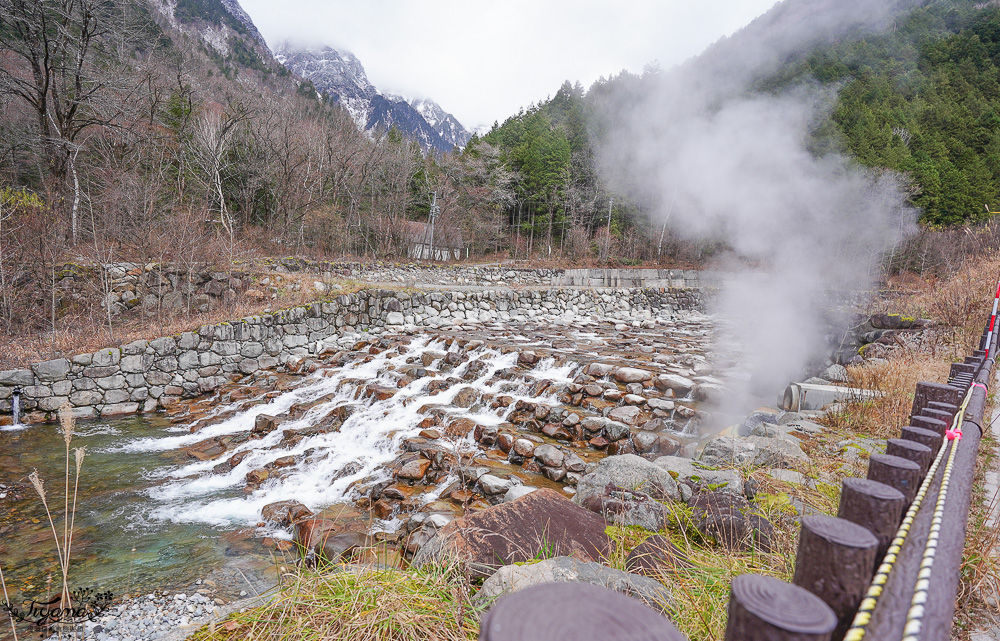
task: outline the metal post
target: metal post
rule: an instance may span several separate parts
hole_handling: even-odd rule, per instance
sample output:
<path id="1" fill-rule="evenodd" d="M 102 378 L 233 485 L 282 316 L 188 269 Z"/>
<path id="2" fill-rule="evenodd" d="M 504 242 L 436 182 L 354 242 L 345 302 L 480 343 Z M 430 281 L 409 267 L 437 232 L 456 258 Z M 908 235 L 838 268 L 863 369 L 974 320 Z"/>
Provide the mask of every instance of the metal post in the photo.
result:
<path id="1" fill-rule="evenodd" d="M 435 260 L 434 255 L 434 230 L 435 220 L 438 213 L 438 207 L 436 204 L 436 190 L 432 194 L 432 203 L 430 209 L 430 260 Z"/>

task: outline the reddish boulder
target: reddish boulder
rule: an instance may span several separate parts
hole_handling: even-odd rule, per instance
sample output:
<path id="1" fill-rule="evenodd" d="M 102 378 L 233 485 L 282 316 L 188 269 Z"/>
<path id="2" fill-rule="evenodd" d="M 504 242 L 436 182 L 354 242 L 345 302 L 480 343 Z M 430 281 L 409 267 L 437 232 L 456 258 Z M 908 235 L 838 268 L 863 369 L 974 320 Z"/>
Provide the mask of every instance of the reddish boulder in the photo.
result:
<path id="1" fill-rule="evenodd" d="M 299 521 L 312 517 L 313 513 L 304 505 L 297 501 L 289 500 L 272 503 L 267 505 L 262 508 L 262 517 L 264 521 L 276 523 L 284 527 L 287 527 Z"/>
<path id="2" fill-rule="evenodd" d="M 536 558 L 540 555 L 571 556 L 586 561 L 607 558 L 611 545 L 605 531 L 606 523 L 600 516 L 573 503 L 555 490 L 539 489 L 513 501 L 488 508 L 453 521 L 440 530 L 432 539 L 422 546 L 413 559 L 412 565 L 417 567 L 455 557 L 469 563 L 473 575 L 489 576 L 499 567 Z"/>
<path id="3" fill-rule="evenodd" d="M 310 518 L 299 521 L 295 525 L 295 531 L 293 541 L 302 551 L 312 551 L 320 543 L 333 533 L 341 529 L 340 525 L 334 520 L 318 518 Z"/>
<path id="4" fill-rule="evenodd" d="M 400 469 L 397 474 L 399 478 L 417 481 L 422 479 L 431 465 L 431 461 L 424 459 L 417 459 L 404 464 Z"/>

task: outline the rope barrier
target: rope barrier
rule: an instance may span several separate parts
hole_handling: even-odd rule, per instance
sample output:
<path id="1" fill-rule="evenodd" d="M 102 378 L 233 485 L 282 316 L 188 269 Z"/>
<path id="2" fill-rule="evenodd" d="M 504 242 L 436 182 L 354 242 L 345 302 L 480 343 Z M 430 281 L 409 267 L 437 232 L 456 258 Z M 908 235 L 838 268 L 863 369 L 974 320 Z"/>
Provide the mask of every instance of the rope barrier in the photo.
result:
<path id="1" fill-rule="evenodd" d="M 845 635 L 844 641 L 862 641 L 865 637 L 874 610 L 892 571 L 915 518 L 921 507 L 939 467 L 947 452 L 951 452 L 949 465 L 953 459 L 954 447 L 941 447 L 920 488 L 909 508 L 869 587 L 850 628 Z M 970 387 L 965 399 L 953 419 L 951 429 L 946 431 L 954 435 L 949 437 L 949 443 L 957 443 L 961 436 L 961 424 L 966 409 L 970 401 L 974 387 Z M 943 502 L 940 494 L 938 500 L 939 506 L 943 508 Z M 950 476 L 947 463 L 945 473 Z M 930 576 L 930 568 L 926 568 L 927 576 Z M 921 577 L 925 569 L 922 564 Z M 942 494 L 946 486 L 942 485 Z"/>
<path id="2" fill-rule="evenodd" d="M 955 417 L 952 429 L 947 430 L 946 435 L 948 441 L 949 455 L 942 478 L 938 497 L 920 567 L 905 625 L 903 641 L 918 641 L 922 626 L 930 583 L 930 579 L 935 559 L 950 481 L 957 449 L 962 437 L 962 424 L 965 412 L 970 401 L 975 387 L 981 387 L 985 392 L 987 388 L 982 383 L 974 383 L 970 388 L 962 405 Z"/>
<path id="3" fill-rule="evenodd" d="M 864 639 L 874 611 L 909 533 L 915 517 L 919 511 L 942 462 L 947 457 L 933 516 L 905 624 L 903 641 L 917 641 L 921 632 L 933 566 L 939 540 L 951 477 L 958 446 L 962 438 L 962 422 L 976 387 L 988 392 L 986 385 L 978 382 L 973 382 L 945 434 L 946 442 L 940 449 L 876 573 L 848 631 L 844 637 L 844 641 L 860 641 Z M 996 327 L 996 319 L 1000 302 L 1000 281 L 998 281 L 985 342 L 985 354 L 974 376 L 979 374 L 989 357 Z"/>

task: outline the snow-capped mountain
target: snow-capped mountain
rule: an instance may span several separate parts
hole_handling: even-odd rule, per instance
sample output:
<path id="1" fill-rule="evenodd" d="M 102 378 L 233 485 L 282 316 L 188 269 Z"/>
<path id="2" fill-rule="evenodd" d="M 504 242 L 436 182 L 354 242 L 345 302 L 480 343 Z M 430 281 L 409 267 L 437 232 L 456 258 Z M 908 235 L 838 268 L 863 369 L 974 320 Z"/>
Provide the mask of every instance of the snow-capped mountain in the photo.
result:
<path id="1" fill-rule="evenodd" d="M 368 79 L 363 66 L 356 56 L 348 52 L 341 52 L 331 47 L 307 47 L 287 42 L 280 43 L 275 52 L 275 58 L 293 72 L 311 81 L 318 91 L 325 93 L 348 110 L 360 127 L 368 131 L 385 130 L 394 127 L 402 133 L 417 140 L 424 150 L 450 151 L 454 146 L 463 147 L 472 135 L 452 116 L 430 99 L 410 100 L 398 95 L 380 93 Z"/>
<path id="2" fill-rule="evenodd" d="M 267 68 L 275 71 L 279 68 L 262 36 L 250 17 L 244 10 L 238 0 L 202 0 L 182 3 L 177 0 L 149 0 L 150 5 L 165 21 L 164 27 L 176 31 L 181 35 L 194 38 L 213 50 L 221 57 L 221 65 L 229 70 L 235 67 L 247 66 L 247 60 L 254 60 L 253 66 L 258 69 Z"/>
<path id="3" fill-rule="evenodd" d="M 225 9 L 243 25 L 254 39 L 265 48 L 267 48 L 266 41 L 260 33 L 250 17 L 241 6 L 237 0 L 220 0 Z"/>
<path id="4" fill-rule="evenodd" d="M 407 101 L 409 103 L 445 141 L 459 147 L 464 147 L 471 137 L 471 133 L 451 114 L 447 112 L 433 100 L 424 98 Z"/>

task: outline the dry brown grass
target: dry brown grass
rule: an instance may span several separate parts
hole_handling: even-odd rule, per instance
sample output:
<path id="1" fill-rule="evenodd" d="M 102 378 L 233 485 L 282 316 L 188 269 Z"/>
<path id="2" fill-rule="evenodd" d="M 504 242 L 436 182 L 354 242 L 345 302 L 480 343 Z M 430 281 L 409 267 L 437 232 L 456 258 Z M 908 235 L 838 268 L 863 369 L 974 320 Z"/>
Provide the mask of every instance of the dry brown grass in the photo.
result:
<path id="1" fill-rule="evenodd" d="M 829 413 L 824 421 L 828 426 L 861 436 L 882 439 L 892 438 L 899 434 L 900 429 L 909 424 L 916 384 L 920 381 L 940 382 L 946 379 L 950 365 L 946 359 L 915 351 L 904 351 L 881 364 L 848 367 L 849 386 L 878 391 L 883 395 L 875 399 L 843 403 L 838 410 Z"/>

